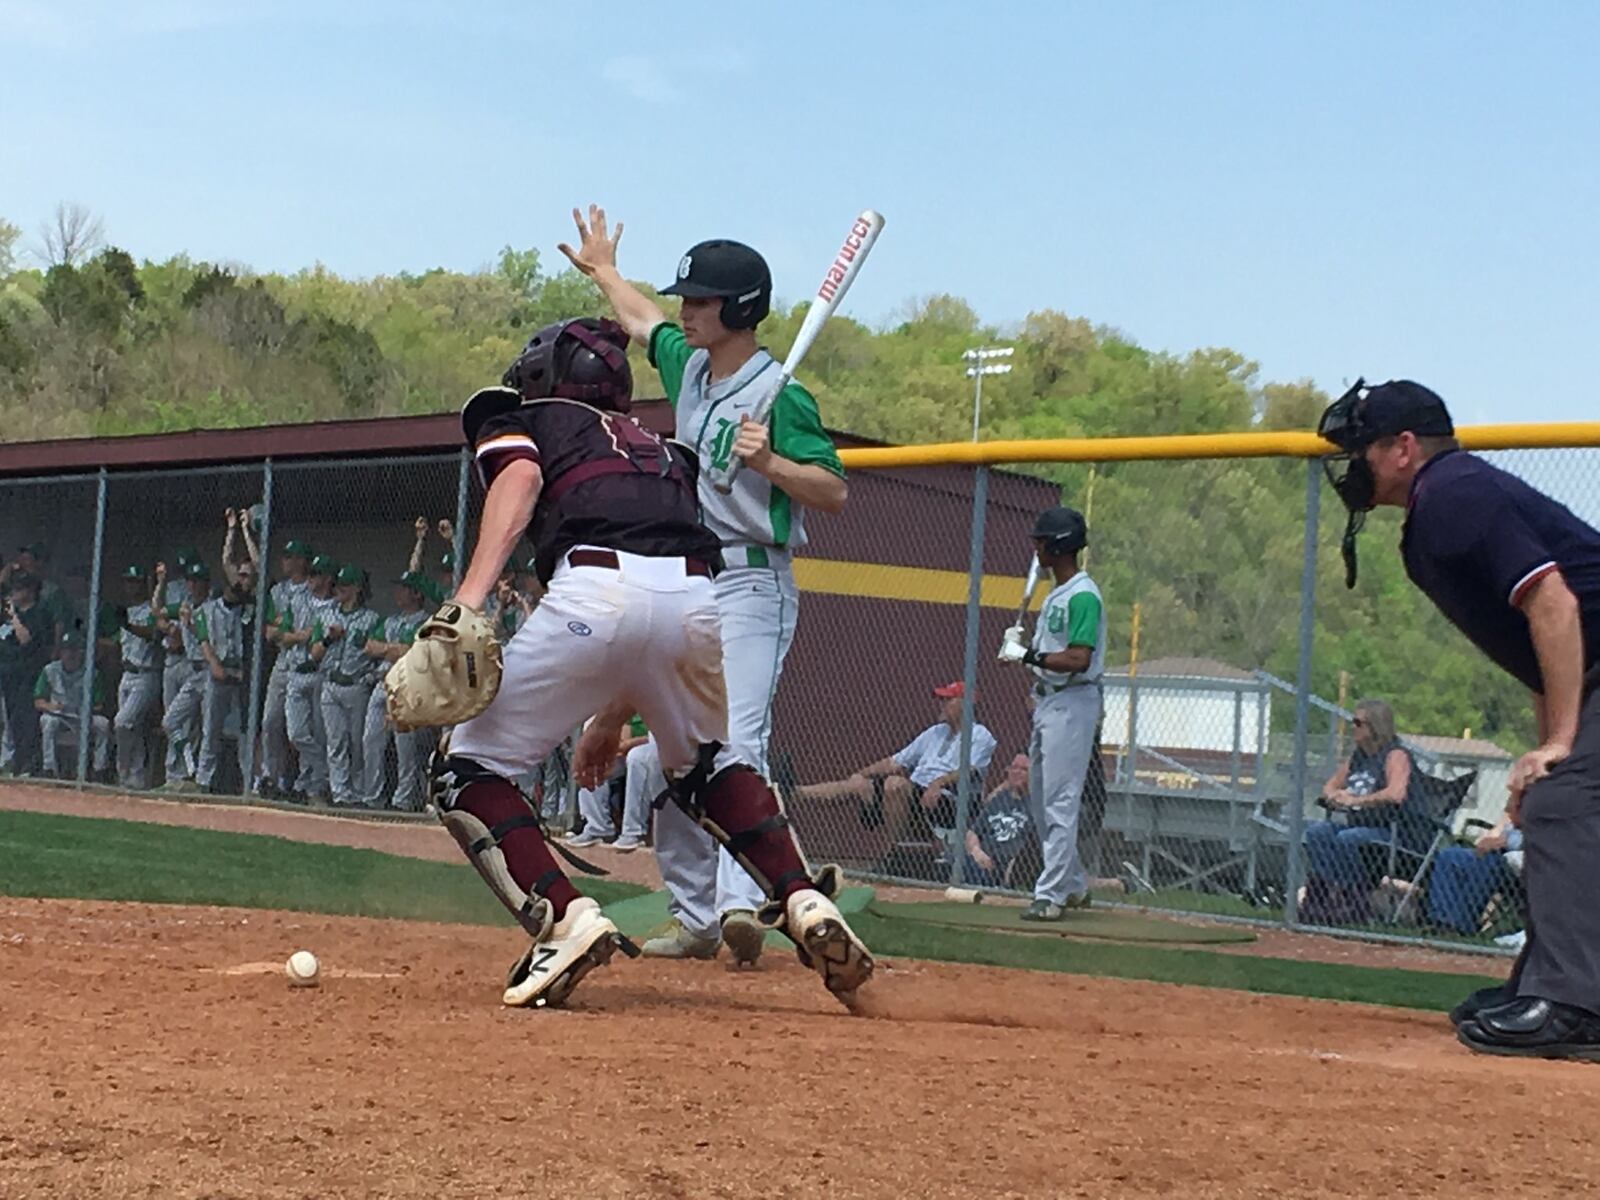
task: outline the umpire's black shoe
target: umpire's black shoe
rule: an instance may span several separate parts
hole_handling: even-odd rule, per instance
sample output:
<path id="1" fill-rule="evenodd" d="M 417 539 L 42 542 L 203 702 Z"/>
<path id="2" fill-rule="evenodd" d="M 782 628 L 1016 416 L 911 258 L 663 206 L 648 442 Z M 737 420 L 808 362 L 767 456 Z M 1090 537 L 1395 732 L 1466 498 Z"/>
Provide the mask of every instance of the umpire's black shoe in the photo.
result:
<path id="1" fill-rule="evenodd" d="M 1502 985 L 1477 989 L 1460 1002 L 1449 1012 L 1449 1019 L 1452 1025 L 1459 1028 L 1465 1021 L 1472 1019 L 1485 1009 L 1498 1006 L 1509 1002 L 1515 998 Z"/>
<path id="2" fill-rule="evenodd" d="M 1457 1039 L 1473 1051 L 1497 1055 L 1582 1060 L 1600 1062 L 1600 1018 L 1586 1010 L 1535 997 L 1520 997 L 1508 1003 L 1482 1010 L 1457 1028 Z"/>

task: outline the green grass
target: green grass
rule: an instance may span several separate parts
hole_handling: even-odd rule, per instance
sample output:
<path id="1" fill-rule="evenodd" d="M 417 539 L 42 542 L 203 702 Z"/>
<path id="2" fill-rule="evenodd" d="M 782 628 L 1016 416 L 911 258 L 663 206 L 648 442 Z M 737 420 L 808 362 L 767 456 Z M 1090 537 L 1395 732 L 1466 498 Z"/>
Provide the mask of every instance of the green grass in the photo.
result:
<path id="1" fill-rule="evenodd" d="M 1436 1010 L 1447 1010 L 1472 989 L 1501 981 L 1493 977 L 1332 964 L 1205 951 L 1006 934 L 884 918 L 869 910 L 851 923 L 879 957 L 898 956 L 1171 983 Z"/>
<path id="2" fill-rule="evenodd" d="M 511 920 L 470 867 L 395 856 L 374 851 L 298 842 L 274 836 L 231 833 L 127 821 L 18 812 L 0 814 L 0 893 L 16 896 L 95 899 L 226 906 L 479 924 L 506 924 Z M 579 887 L 605 904 L 646 892 L 638 885 L 579 877 Z"/>
<path id="3" fill-rule="evenodd" d="M 134 822 L 28 813 L 0 813 L 0 895 L 212 905 L 479 924 L 505 924 L 510 920 L 470 867 L 252 834 L 237 834 Z M 867 910 L 850 919 L 877 954 L 1154 981 L 1439 1010 L 1449 1007 L 1470 989 L 1497 981 L 1484 977 L 1330 964 L 960 928 L 886 917 Z M 579 887 L 608 905 L 645 894 L 646 888 L 580 877 Z"/>

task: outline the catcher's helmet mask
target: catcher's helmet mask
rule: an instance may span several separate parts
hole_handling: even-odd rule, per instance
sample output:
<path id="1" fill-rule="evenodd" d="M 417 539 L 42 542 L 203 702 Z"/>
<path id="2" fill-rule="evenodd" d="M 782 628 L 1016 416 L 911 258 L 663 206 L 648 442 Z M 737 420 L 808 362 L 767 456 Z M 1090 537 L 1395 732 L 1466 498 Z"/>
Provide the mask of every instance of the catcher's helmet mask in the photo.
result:
<path id="1" fill-rule="evenodd" d="M 727 239 L 714 239 L 696 244 L 680 259 L 675 280 L 661 290 L 661 294 L 689 298 L 723 298 L 719 320 L 730 330 L 752 330 L 769 314 L 772 288 L 770 269 L 762 256 L 746 244 Z"/>
<path id="2" fill-rule="evenodd" d="M 527 400 L 550 398 L 574 399 L 612 411 L 626 413 L 631 407 L 632 377 L 626 354 L 628 335 L 617 322 L 604 318 L 583 317 L 555 322 L 534 333 L 520 355 L 506 371 L 501 382 Z"/>

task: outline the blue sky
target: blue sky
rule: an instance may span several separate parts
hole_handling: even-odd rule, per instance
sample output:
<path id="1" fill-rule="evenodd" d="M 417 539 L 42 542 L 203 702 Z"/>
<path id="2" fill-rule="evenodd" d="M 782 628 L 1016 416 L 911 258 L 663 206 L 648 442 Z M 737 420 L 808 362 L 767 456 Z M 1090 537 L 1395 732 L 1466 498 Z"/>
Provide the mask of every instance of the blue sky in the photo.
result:
<path id="1" fill-rule="evenodd" d="M 627 221 L 623 269 L 664 284 L 686 245 L 707 236 L 736 236 L 764 249 L 787 298 L 806 296 L 853 213 L 869 205 L 886 213 L 889 226 L 847 307 L 863 320 L 886 322 L 912 297 L 949 290 L 996 323 L 1048 306 L 1116 326 L 1156 350 L 1227 345 L 1261 362 L 1265 379 L 1312 379 L 1333 392 L 1354 375 L 1416 377 L 1438 388 L 1465 422 L 1599 416 L 1586 356 L 1600 312 L 1600 4 L 1406 3 L 618 4 L 206 3 L 0 2 L 0 214 L 32 232 L 61 198 L 102 213 L 109 238 L 142 258 L 179 253 L 285 271 L 320 262 L 344 274 L 481 266 L 506 242 L 555 256 L 573 204 L 598 199 Z"/>

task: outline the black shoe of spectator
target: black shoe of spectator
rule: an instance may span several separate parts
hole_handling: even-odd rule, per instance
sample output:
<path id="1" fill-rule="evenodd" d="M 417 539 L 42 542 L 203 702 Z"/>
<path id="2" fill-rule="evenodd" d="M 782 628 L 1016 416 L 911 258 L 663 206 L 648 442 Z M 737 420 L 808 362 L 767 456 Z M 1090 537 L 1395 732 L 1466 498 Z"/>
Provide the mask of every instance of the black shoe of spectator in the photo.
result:
<path id="1" fill-rule="evenodd" d="M 1502 984 L 1475 990 L 1450 1010 L 1449 1019 L 1453 1026 L 1460 1027 L 1463 1023 L 1476 1017 L 1480 1011 L 1507 1003 L 1514 998 L 1505 989 Z"/>
<path id="2" fill-rule="evenodd" d="M 1586 1010 L 1535 997 L 1521 997 L 1508 1003 L 1482 1010 L 1457 1028 L 1457 1039 L 1473 1051 L 1497 1055 L 1580 1060 L 1600 1062 L 1600 1018 Z"/>

